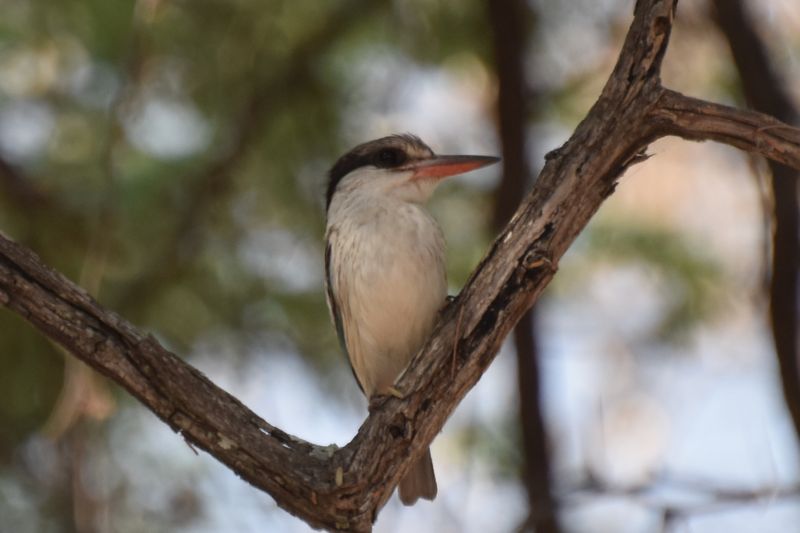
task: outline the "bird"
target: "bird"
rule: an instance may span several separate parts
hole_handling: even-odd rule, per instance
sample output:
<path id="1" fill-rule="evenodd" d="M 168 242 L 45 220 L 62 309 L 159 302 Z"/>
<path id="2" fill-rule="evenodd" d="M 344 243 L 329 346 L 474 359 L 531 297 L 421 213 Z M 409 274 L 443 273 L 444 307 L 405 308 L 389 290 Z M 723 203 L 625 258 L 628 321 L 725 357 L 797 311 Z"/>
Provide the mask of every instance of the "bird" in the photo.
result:
<path id="1" fill-rule="evenodd" d="M 402 396 L 393 384 L 427 339 L 447 298 L 447 285 L 445 265 L 445 241 L 442 229 L 424 206 L 443 178 L 467 172 L 499 161 L 498 157 L 466 155 L 437 155 L 419 137 L 409 134 L 395 134 L 360 144 L 339 158 L 329 171 L 326 197 L 325 266 L 326 299 L 339 340 L 358 384 L 370 403 L 384 396 Z M 398 485 L 399 498 L 404 505 L 413 505 L 419 498 L 434 500 L 438 491 L 429 448 L 410 468 Z"/>

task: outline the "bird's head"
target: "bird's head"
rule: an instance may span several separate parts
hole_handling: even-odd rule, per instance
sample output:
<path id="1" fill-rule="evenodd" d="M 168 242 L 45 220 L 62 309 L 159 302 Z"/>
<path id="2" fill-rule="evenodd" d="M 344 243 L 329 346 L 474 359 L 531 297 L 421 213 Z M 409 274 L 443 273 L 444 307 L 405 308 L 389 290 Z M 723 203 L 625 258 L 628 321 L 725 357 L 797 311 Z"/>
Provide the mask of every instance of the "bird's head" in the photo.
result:
<path id="1" fill-rule="evenodd" d="M 329 171 L 329 181 L 326 198 L 326 209 L 330 208 L 331 201 L 336 194 L 343 191 L 380 197 L 390 196 L 407 202 L 418 203 L 426 202 L 442 178 L 463 173 L 497 162 L 499 158 L 487 156 L 459 155 L 437 155 L 422 141 L 416 136 L 406 134 L 389 136 L 358 145 L 340 158 Z"/>

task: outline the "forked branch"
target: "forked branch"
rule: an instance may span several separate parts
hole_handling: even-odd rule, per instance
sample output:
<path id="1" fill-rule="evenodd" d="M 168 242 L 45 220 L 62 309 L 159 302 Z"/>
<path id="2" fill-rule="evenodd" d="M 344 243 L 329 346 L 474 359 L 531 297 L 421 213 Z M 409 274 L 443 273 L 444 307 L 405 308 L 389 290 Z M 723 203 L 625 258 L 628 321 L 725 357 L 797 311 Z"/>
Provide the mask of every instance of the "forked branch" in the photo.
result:
<path id="1" fill-rule="evenodd" d="M 268 424 L 196 370 L 112 312 L 102 308 L 72 282 L 44 266 L 34 253 L 0 236 L 0 301 L 88 364 L 121 385 L 192 444 L 207 451 L 247 481 L 272 495 L 280 506 L 317 528 L 367 531 L 409 465 L 429 445 L 457 405 L 490 365 L 505 337 L 554 276 L 558 260 L 590 220 L 626 168 L 640 160 L 648 144 L 664 134 L 721 141 L 800 168 L 800 132 L 766 116 L 695 100 L 661 88 L 659 73 L 673 21 L 677 0 L 639 0 L 619 60 L 599 99 L 566 144 L 551 154 L 533 189 L 488 252 L 454 303 L 446 310 L 433 335 L 395 385 L 406 394 L 403 400 L 392 398 L 368 417 L 353 440 L 342 449 L 322 447 L 299 440 Z"/>

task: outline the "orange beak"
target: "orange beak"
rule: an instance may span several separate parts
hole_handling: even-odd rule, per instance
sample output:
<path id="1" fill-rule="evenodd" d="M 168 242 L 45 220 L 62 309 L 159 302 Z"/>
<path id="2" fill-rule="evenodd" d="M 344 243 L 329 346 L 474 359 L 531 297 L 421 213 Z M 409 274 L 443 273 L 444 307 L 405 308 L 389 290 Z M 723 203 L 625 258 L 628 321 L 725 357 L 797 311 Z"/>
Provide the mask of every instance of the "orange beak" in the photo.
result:
<path id="1" fill-rule="evenodd" d="M 411 164 L 407 168 L 414 170 L 414 174 L 411 179 L 434 178 L 442 178 L 468 172 L 500 161 L 500 158 L 489 156 L 457 155 L 439 155 L 428 159 Z"/>

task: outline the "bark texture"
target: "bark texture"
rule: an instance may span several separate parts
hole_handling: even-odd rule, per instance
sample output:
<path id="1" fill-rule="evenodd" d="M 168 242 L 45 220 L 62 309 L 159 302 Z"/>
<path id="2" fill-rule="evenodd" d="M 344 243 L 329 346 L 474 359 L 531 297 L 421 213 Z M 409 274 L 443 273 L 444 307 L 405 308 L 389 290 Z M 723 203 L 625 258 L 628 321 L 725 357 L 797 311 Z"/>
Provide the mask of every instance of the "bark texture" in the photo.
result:
<path id="1" fill-rule="evenodd" d="M 716 139 L 800 169 L 800 131 L 768 116 L 692 99 L 660 87 L 659 72 L 675 13 L 676 0 L 639 0 L 619 60 L 599 99 L 565 145 L 548 155 L 546 164 L 532 190 L 498 237 L 457 298 L 445 311 L 432 336 L 397 383 L 405 399 L 390 398 L 367 418 L 352 441 L 341 449 L 318 446 L 296 438 L 267 423 L 160 344 L 111 311 L 102 308 L 79 287 L 41 263 L 36 254 L 0 236 L 0 302 L 87 363 L 125 388 L 191 444 L 207 451 L 247 481 L 272 495 L 280 506 L 316 528 L 370 531 L 375 517 L 408 467 L 429 445 L 466 393 L 473 387 L 494 358 L 503 340 L 554 276 L 557 262 L 615 186 L 617 180 L 629 166 L 644 159 L 647 144 L 662 135 L 678 135 L 692 140 Z"/>

